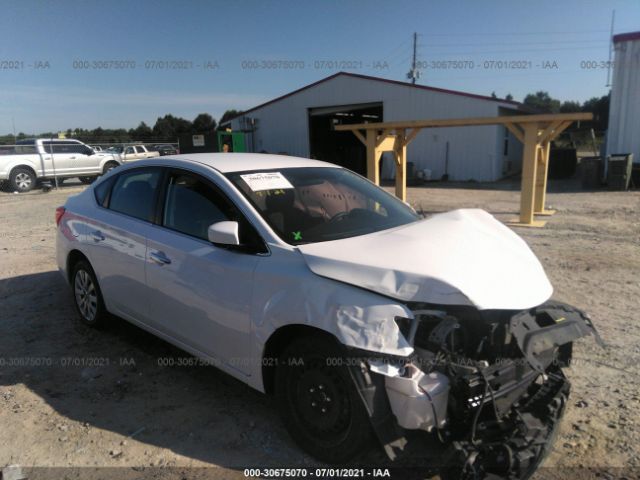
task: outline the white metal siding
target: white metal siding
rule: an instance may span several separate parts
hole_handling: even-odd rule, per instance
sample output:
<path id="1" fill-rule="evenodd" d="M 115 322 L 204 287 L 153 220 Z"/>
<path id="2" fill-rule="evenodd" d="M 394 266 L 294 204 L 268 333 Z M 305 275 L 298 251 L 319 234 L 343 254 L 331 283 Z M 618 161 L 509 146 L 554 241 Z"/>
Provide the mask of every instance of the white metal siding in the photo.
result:
<path id="1" fill-rule="evenodd" d="M 375 102 L 383 102 L 384 121 L 416 120 L 420 119 L 498 116 L 498 106 L 510 107 L 499 102 L 416 88 L 349 76 L 339 76 L 248 113 L 248 117 L 259 119 L 255 135 L 255 151 L 265 150 L 271 153 L 285 152 L 292 155 L 309 157 L 308 108 Z M 503 132 L 499 126 L 440 128 L 423 130 L 408 147 L 408 161 L 414 163 L 416 169 L 432 169 L 432 178 L 439 178 L 444 174 L 446 142 L 449 141 L 449 178 L 453 180 L 468 180 L 489 181 L 499 179 L 502 173 L 502 146 L 495 140 Z M 236 119 L 231 123 L 234 130 L 241 129 L 240 119 Z"/>
<path id="2" fill-rule="evenodd" d="M 634 153 L 634 162 L 640 162 L 640 40 L 632 40 L 630 41 L 622 41 L 615 44 L 615 56 L 607 138 L 607 154 L 626 153 Z"/>

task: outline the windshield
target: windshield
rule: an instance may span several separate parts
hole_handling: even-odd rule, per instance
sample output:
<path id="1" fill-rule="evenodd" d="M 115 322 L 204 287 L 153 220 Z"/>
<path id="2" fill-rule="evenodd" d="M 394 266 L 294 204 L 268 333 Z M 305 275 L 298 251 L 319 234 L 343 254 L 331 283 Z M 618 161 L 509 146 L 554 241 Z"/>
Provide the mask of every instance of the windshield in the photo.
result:
<path id="1" fill-rule="evenodd" d="M 261 215 L 284 241 L 294 245 L 298 244 L 327 241 L 351 237 L 387 229 L 413 222 L 421 218 L 408 206 L 393 196 L 358 175 L 342 168 L 310 167 L 233 172 L 226 175 L 254 206 Z"/>

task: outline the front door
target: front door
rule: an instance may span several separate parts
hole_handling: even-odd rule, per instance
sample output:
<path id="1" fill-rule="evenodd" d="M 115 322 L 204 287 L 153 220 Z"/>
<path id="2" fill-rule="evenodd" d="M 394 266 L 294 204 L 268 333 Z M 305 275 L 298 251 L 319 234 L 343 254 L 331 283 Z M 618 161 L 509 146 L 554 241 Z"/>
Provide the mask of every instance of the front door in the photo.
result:
<path id="1" fill-rule="evenodd" d="M 150 295 L 149 302 L 149 315 L 154 327 L 179 341 L 240 371 L 249 372 L 250 366 L 246 362 L 251 353 L 250 336 L 250 320 L 254 270 L 262 257 L 252 254 L 213 245 L 207 238 L 208 225 L 221 221 L 237 219 L 237 212 L 229 200 L 210 182 L 194 173 L 173 169 L 166 178 L 162 213 L 159 224 L 153 227 L 148 238 L 146 272 Z"/>

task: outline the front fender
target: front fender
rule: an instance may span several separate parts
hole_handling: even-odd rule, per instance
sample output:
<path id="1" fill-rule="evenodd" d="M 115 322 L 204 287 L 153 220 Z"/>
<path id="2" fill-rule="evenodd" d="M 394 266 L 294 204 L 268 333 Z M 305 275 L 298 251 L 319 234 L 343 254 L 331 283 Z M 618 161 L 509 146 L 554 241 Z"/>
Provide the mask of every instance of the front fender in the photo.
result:
<path id="1" fill-rule="evenodd" d="M 375 353 L 407 357 L 413 353 L 413 348 L 404 337 L 395 321 L 395 317 L 413 318 L 411 311 L 402 304 L 381 295 L 311 273 L 298 251 L 275 247 L 271 247 L 272 255 L 258 266 L 255 273 L 255 287 L 252 326 L 256 358 L 262 358 L 264 347 L 271 335 L 280 328 L 289 325 L 306 325 L 320 329 L 334 336 L 344 345 Z M 262 378 L 256 369 L 256 378 Z"/>

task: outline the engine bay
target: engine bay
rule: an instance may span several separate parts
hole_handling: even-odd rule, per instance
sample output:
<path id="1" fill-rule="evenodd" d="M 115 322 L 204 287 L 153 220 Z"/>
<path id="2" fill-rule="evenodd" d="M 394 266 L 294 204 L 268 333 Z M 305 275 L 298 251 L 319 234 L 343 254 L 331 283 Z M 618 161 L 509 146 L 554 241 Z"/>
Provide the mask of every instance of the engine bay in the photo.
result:
<path id="1" fill-rule="evenodd" d="M 383 377 L 389 406 L 400 428 L 424 430 L 434 435 L 447 452 L 448 471 L 457 472 L 454 478 L 486 478 L 490 474 L 513 478 L 526 478 L 542 460 L 551 444 L 557 424 L 564 411 L 570 388 L 562 369 L 570 364 L 573 340 L 592 334 L 601 346 L 602 341 L 587 315 L 571 306 L 556 302 L 549 302 L 526 311 L 480 310 L 465 306 L 454 307 L 425 304 L 409 304 L 414 318 L 396 318 L 399 329 L 414 349 L 413 356 L 404 360 L 373 359 L 368 362 L 372 375 Z M 391 437 L 387 428 L 385 433 L 387 440 Z M 388 455 L 394 448 L 387 448 Z"/>

